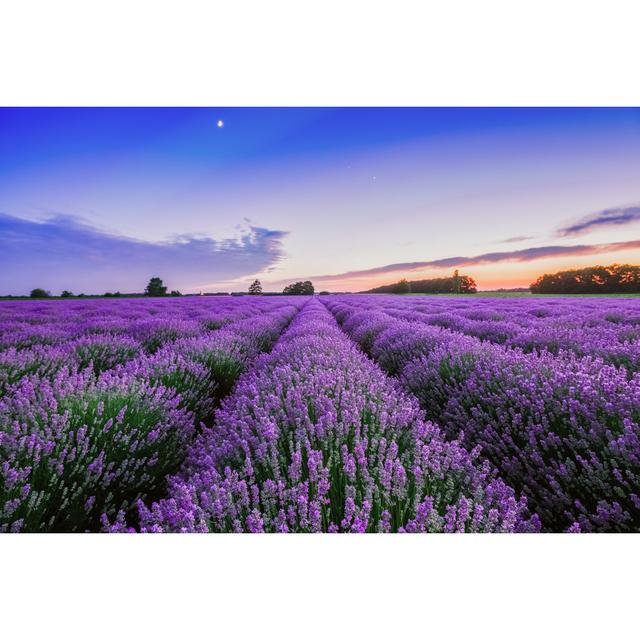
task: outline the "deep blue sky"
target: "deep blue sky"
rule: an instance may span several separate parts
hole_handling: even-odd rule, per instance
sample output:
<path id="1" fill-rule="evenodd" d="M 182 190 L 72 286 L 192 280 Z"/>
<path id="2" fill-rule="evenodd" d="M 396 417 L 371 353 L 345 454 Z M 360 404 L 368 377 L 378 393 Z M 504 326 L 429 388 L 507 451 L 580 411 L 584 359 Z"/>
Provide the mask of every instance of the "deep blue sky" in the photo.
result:
<path id="1" fill-rule="evenodd" d="M 255 275 L 276 288 L 291 278 L 314 276 L 325 289 L 355 289 L 404 277 L 439 275 L 452 258 L 470 266 L 482 286 L 526 284 L 539 271 L 585 263 L 639 259 L 636 247 L 622 243 L 639 239 L 635 205 L 640 201 L 640 109 L 590 109 L 202 108 L 2 108 L 0 120 L 0 293 L 21 293 L 35 286 L 100 292 L 106 290 L 141 290 L 150 275 L 161 275 L 170 287 L 188 291 L 244 288 Z M 477 257 L 506 253 L 498 259 Z"/>

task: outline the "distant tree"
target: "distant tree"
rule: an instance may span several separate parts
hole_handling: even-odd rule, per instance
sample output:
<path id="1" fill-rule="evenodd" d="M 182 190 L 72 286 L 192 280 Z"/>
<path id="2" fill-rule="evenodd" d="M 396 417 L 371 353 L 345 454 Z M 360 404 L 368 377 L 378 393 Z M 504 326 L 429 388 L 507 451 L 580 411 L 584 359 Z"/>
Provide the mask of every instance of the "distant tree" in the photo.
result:
<path id="1" fill-rule="evenodd" d="M 162 279 L 158 277 L 152 277 L 149 282 L 145 290 L 145 295 L 150 296 L 165 296 L 167 292 L 167 287 L 163 283 Z"/>
<path id="2" fill-rule="evenodd" d="M 106 292 L 104 295 L 104 297 L 111 297 L 114 295 L 110 292 Z"/>
<path id="3" fill-rule="evenodd" d="M 460 293 L 461 291 L 461 279 L 459 275 L 459 270 L 455 269 L 453 276 L 453 293 Z"/>
<path id="4" fill-rule="evenodd" d="M 552 274 L 545 274 L 537 279 L 530 287 L 531 293 L 554 294 L 617 293 L 640 293 L 640 266 L 625 264 L 614 264 L 607 266 L 598 265 L 581 269 L 563 271 Z"/>
<path id="5" fill-rule="evenodd" d="M 65 290 L 63 292 L 62 290 L 61 296 L 62 298 L 66 298 L 73 297 L 73 293 L 71 291 Z"/>
<path id="6" fill-rule="evenodd" d="M 50 292 L 41 288 L 34 288 L 30 293 L 30 297 L 33 298 L 47 298 L 51 296 Z"/>
<path id="7" fill-rule="evenodd" d="M 82 293 L 81 293 L 76 297 L 82 298 L 86 297 L 86 294 Z"/>
<path id="8" fill-rule="evenodd" d="M 468 276 L 460 276 L 458 284 L 458 289 L 457 293 L 465 293 L 465 294 L 477 292 L 477 287 L 476 283 L 474 279 Z"/>
<path id="9" fill-rule="evenodd" d="M 318 294 L 321 295 L 330 295 L 330 292 L 328 291 L 322 291 Z"/>
<path id="10" fill-rule="evenodd" d="M 257 279 L 253 281 L 253 283 L 249 286 L 248 293 L 251 295 L 260 295 L 263 293 L 262 286 L 259 280 Z"/>
<path id="11" fill-rule="evenodd" d="M 121 297 L 121 292 L 117 291 L 114 294 L 113 292 L 113 297 Z"/>
<path id="12" fill-rule="evenodd" d="M 313 284 L 309 281 L 299 281 L 285 287 L 283 291 L 283 295 L 313 295 L 314 291 Z"/>
<path id="13" fill-rule="evenodd" d="M 405 279 L 401 279 L 400 281 L 396 283 L 393 287 L 392 293 L 399 294 L 406 294 L 411 292 L 411 286 L 409 282 Z"/>
<path id="14" fill-rule="evenodd" d="M 180 291 L 176 290 L 172 290 L 170 294 L 171 296 L 176 297 L 182 296 L 182 294 Z"/>

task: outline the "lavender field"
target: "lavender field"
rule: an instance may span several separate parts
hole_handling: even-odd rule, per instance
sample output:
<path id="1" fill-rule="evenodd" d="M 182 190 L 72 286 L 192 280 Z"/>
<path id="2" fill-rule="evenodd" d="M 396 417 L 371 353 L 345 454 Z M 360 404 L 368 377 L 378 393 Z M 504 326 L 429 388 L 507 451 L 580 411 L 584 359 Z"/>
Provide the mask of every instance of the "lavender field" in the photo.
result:
<path id="1" fill-rule="evenodd" d="M 640 298 L 503 298 L 335 295 L 315 297 L 212 297 L 0 302 L 0 531 L 9 532 L 625 532 L 640 531 Z"/>

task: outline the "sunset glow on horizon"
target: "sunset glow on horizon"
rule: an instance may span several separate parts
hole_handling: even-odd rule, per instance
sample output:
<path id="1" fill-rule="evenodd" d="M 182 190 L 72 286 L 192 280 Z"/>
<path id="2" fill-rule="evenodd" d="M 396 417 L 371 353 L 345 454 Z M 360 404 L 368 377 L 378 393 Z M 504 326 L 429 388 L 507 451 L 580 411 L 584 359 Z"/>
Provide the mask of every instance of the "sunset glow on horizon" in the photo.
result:
<path id="1" fill-rule="evenodd" d="M 447 108 L 401 109 L 391 108 L 1 108 L 0 123 L 0 294 L 21 295 L 36 287 L 90 293 L 141 291 L 151 275 L 160 275 L 170 288 L 187 292 L 244 290 L 258 277 L 267 291 L 278 291 L 294 280 L 311 278 L 318 291 L 360 291 L 406 278 L 411 280 L 452 275 L 454 268 L 475 278 L 479 289 L 527 287 L 541 274 L 599 264 L 640 263 L 640 109 Z"/>

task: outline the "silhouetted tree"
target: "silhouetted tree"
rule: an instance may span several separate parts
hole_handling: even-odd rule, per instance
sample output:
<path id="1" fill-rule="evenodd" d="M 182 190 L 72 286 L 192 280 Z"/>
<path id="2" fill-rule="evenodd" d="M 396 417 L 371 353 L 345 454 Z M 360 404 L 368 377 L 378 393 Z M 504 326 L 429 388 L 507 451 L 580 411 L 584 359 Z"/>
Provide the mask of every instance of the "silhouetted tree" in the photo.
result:
<path id="1" fill-rule="evenodd" d="M 411 287 L 409 282 L 405 279 L 401 279 L 400 281 L 393 285 L 392 293 L 399 294 L 406 294 L 411 292 Z"/>
<path id="2" fill-rule="evenodd" d="M 563 271 L 552 274 L 545 274 L 537 279 L 530 287 L 531 293 L 554 294 L 615 293 L 640 293 L 640 266 L 612 264 L 608 266 L 602 266 L 598 265 L 581 269 Z"/>
<path id="3" fill-rule="evenodd" d="M 182 293 L 178 290 L 172 290 L 170 294 L 171 296 L 176 297 L 182 296 Z"/>
<path id="4" fill-rule="evenodd" d="M 167 287 L 163 283 L 162 279 L 158 277 L 152 277 L 149 282 L 145 290 L 145 295 L 150 296 L 165 296 L 167 291 Z"/>
<path id="5" fill-rule="evenodd" d="M 460 293 L 461 289 L 461 279 L 459 275 L 459 270 L 456 269 L 454 272 L 453 279 L 453 293 Z"/>
<path id="6" fill-rule="evenodd" d="M 30 293 L 30 297 L 33 298 L 47 298 L 51 296 L 50 292 L 41 288 L 34 288 Z"/>
<path id="7" fill-rule="evenodd" d="M 73 296 L 73 294 L 72 292 L 67 290 L 63 290 L 61 294 L 61 297 L 64 298 L 68 298 Z"/>
<path id="8" fill-rule="evenodd" d="M 457 293 L 477 293 L 477 286 L 475 280 L 469 276 L 460 276 L 458 283 L 458 289 Z"/>
<path id="9" fill-rule="evenodd" d="M 314 291 L 313 284 L 309 281 L 299 281 L 285 287 L 282 294 L 289 295 L 313 295 Z"/>
<path id="10" fill-rule="evenodd" d="M 251 295 L 260 295 L 263 293 L 262 286 L 259 280 L 257 279 L 253 281 L 253 283 L 249 286 L 248 293 Z"/>

